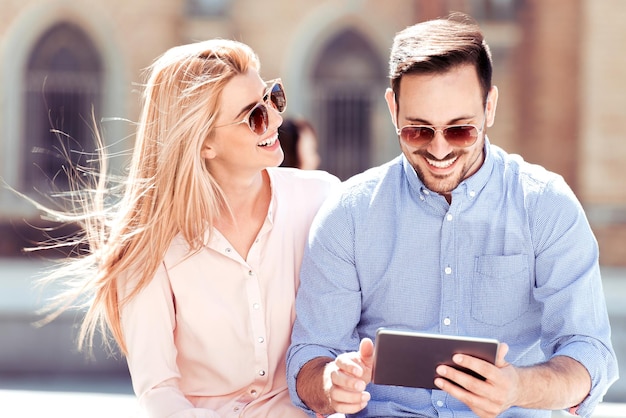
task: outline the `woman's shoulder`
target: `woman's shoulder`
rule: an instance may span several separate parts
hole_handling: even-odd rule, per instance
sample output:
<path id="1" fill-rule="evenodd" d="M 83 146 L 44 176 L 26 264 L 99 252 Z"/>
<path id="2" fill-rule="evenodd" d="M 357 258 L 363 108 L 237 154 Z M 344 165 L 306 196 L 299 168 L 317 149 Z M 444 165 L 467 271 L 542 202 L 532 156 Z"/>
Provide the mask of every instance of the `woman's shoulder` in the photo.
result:
<path id="1" fill-rule="evenodd" d="M 297 205 L 302 208 L 306 207 L 316 211 L 326 198 L 339 188 L 340 182 L 339 178 L 325 171 L 319 170 L 305 170 L 283 167 L 267 169 L 272 183 L 272 192 L 275 199 L 282 204 Z"/>
<path id="2" fill-rule="evenodd" d="M 293 185 L 307 185 L 312 186 L 316 184 L 323 185 L 332 185 L 340 183 L 339 178 L 332 174 L 322 170 L 305 170 L 289 167 L 273 167 L 267 169 L 273 184 L 277 185 L 286 183 Z"/>

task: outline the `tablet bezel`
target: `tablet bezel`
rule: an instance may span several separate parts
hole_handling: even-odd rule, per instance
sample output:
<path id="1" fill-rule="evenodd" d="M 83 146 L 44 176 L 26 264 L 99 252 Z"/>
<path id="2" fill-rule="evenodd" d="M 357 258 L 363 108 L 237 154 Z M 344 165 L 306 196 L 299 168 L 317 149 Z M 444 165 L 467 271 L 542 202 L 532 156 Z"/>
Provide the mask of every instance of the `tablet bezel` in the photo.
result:
<path id="1" fill-rule="evenodd" d="M 483 377 L 452 362 L 452 355 L 459 353 L 470 355 L 495 364 L 499 343 L 498 339 L 445 335 L 385 328 L 379 328 L 376 334 L 372 382 L 376 384 L 402 386 L 430 389 L 438 389 L 434 384 L 435 377 L 439 377 L 435 370 L 438 365 L 445 364 L 463 371 L 483 380 Z"/>

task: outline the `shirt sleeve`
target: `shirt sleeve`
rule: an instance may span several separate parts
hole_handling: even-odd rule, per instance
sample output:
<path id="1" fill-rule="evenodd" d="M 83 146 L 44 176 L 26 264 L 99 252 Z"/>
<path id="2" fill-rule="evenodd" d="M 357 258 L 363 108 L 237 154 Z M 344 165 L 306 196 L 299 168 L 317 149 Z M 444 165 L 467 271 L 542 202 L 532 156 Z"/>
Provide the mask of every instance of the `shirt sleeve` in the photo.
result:
<path id="1" fill-rule="evenodd" d="M 545 306 L 542 318 L 542 348 L 547 356 L 565 355 L 575 359 L 585 367 L 591 376 L 591 392 L 577 408 L 577 415 L 589 416 L 618 376 L 616 357 L 610 339 L 611 332 L 599 268 L 599 249 L 582 207 L 569 187 L 562 178 L 558 176 L 537 199 L 536 214 L 531 222 L 531 226 L 536 254 L 536 286 L 535 297 Z"/>
<path id="2" fill-rule="evenodd" d="M 355 269 L 353 227 L 352 219 L 340 204 L 341 200 L 339 194 L 333 194 L 321 208 L 313 222 L 305 251 L 300 274 L 301 283 L 296 298 L 296 320 L 293 328 L 291 345 L 287 354 L 287 381 L 292 401 L 307 412 L 312 413 L 300 399 L 296 392 L 296 380 L 301 367 L 313 358 L 325 356 L 333 358 L 343 352 L 358 350 L 360 339 L 356 329 L 361 311 L 361 299 L 358 280 Z M 339 308 L 342 315 L 337 315 Z"/>
<path id="3" fill-rule="evenodd" d="M 121 317 L 123 332 L 127 348 L 127 360 L 134 390 L 141 406 L 145 411 L 148 418 L 219 418 L 216 412 L 204 409 L 195 408 L 179 389 L 177 382 L 180 375 L 176 362 L 177 351 L 174 342 L 174 331 L 176 323 L 173 297 L 165 267 L 162 262 L 155 275 L 148 285 L 143 289 L 122 308 Z M 120 299 L 128 292 L 121 290 Z"/>

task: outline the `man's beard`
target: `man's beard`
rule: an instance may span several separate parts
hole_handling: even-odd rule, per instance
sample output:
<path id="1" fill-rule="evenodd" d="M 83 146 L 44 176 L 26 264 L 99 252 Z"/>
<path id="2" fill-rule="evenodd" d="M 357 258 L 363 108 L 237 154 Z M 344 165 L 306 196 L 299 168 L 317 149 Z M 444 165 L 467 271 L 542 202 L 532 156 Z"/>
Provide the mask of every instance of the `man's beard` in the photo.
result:
<path id="1" fill-rule="evenodd" d="M 456 171 L 448 175 L 437 175 L 427 170 L 422 170 L 421 166 L 417 165 L 414 165 L 414 169 L 418 177 L 429 190 L 441 194 L 449 194 L 460 184 L 463 179 L 463 176 L 466 170 Z M 440 160 L 435 158 L 430 154 L 426 152 L 416 152 L 421 158 L 439 161 L 445 161 L 453 159 L 456 157 L 461 157 L 467 153 L 461 152 L 462 153 L 455 152 L 448 154 L 445 158 Z M 425 164 L 429 164 L 426 161 Z"/>

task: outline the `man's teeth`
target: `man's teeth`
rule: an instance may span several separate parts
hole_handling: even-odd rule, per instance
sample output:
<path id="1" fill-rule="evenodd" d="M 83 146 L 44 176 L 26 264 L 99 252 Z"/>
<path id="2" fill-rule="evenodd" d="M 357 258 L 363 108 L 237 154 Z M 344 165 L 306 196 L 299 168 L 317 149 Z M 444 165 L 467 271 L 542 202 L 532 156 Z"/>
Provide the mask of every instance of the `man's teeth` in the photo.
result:
<path id="1" fill-rule="evenodd" d="M 454 157 L 454 158 L 447 160 L 442 161 L 427 159 L 428 163 L 433 166 L 437 168 L 446 168 L 450 166 L 456 161 L 458 157 Z"/>
<path id="2" fill-rule="evenodd" d="M 276 141 L 277 140 L 277 136 L 275 136 L 270 138 L 269 138 L 257 144 L 259 146 L 269 146 L 273 145 Z"/>

